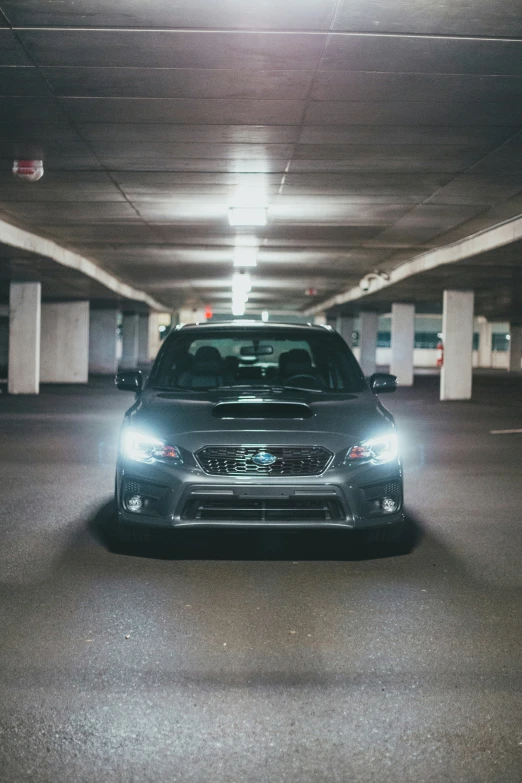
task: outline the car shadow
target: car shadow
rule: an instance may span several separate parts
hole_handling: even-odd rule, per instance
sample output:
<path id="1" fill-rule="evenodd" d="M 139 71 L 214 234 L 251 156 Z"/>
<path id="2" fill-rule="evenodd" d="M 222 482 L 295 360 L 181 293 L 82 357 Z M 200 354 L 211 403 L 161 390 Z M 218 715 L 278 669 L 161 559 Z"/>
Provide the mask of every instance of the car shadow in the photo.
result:
<path id="1" fill-rule="evenodd" d="M 264 529 L 254 530 L 204 529 L 152 529 L 147 526 L 137 526 L 133 531 L 132 540 L 122 541 L 118 534 L 115 505 L 112 501 L 104 504 L 88 523 L 90 534 L 106 549 L 115 554 L 166 560 L 209 560 L 296 561 L 311 560 L 353 561 L 402 556 L 411 553 L 421 542 L 423 535 L 422 527 L 412 516 L 407 515 L 404 532 L 395 542 L 387 544 L 377 544 L 369 542 L 365 534 L 348 530 L 299 530 L 287 531 Z"/>

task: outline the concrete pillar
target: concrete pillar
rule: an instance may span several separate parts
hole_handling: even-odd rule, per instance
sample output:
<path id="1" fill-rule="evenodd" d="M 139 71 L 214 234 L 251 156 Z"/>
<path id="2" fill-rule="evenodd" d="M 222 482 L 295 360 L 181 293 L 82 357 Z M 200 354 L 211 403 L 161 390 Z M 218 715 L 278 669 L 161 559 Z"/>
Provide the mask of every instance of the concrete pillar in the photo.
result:
<path id="1" fill-rule="evenodd" d="M 378 313 L 370 311 L 362 311 L 360 314 L 360 333 L 359 337 L 360 357 L 360 364 L 365 376 L 369 376 L 375 372 L 376 368 L 376 353 L 378 329 L 378 322 L 379 318 Z"/>
<path id="2" fill-rule="evenodd" d="M 474 295 L 472 291 L 446 290 L 443 295 L 443 324 L 442 328 L 444 351 L 444 360 L 441 372 L 440 395 L 440 400 L 465 400 L 471 398 L 472 390 L 472 360 Z"/>
<path id="3" fill-rule="evenodd" d="M 351 349 L 353 345 L 354 318 L 350 316 L 339 316 L 336 320 L 336 327 L 335 327 L 340 334 Z"/>
<path id="4" fill-rule="evenodd" d="M 122 324 L 122 351 L 121 366 L 128 369 L 137 367 L 138 361 L 139 335 L 139 314 L 135 313 L 124 313 Z"/>
<path id="5" fill-rule="evenodd" d="M 0 381 L 7 381 L 7 371 L 9 347 L 9 305 L 0 305 Z"/>
<path id="6" fill-rule="evenodd" d="M 326 325 L 327 323 L 327 318 L 325 314 L 323 313 L 319 313 L 313 316 L 313 324 L 322 325 Z"/>
<path id="7" fill-rule="evenodd" d="M 171 325 L 172 317 L 170 313 L 158 313 L 150 313 L 149 318 L 148 345 L 148 357 L 149 361 L 154 361 L 162 343 L 162 332 L 168 331 Z M 160 331 L 160 327 L 162 327 L 162 331 Z"/>
<path id="8" fill-rule="evenodd" d="M 84 301 L 72 302 L 42 303 L 41 314 L 40 383 L 87 383 L 88 379 L 89 314 L 89 301 Z"/>
<path id="9" fill-rule="evenodd" d="M 492 325 L 485 317 L 481 316 L 477 318 L 477 322 L 479 335 L 478 362 L 478 367 L 488 368 L 492 366 Z"/>
<path id="10" fill-rule="evenodd" d="M 39 394 L 40 370 L 41 303 L 41 284 L 33 282 L 10 284 L 8 377 L 8 393 L 13 394 Z"/>
<path id="11" fill-rule="evenodd" d="M 183 308 L 178 311 L 177 318 L 177 322 L 181 324 L 198 323 L 206 322 L 205 314 L 205 310 L 200 308 Z"/>
<path id="12" fill-rule="evenodd" d="M 149 341 L 150 317 L 148 313 L 141 313 L 139 317 L 138 328 L 138 365 L 149 364 Z"/>
<path id="13" fill-rule="evenodd" d="M 412 386 L 414 381 L 414 365 L 415 311 L 415 305 L 392 303 L 391 332 L 391 356 L 390 373 L 396 375 L 400 386 Z"/>
<path id="14" fill-rule="evenodd" d="M 90 314 L 89 339 L 89 373 L 111 375 L 117 371 L 117 342 L 118 310 L 112 307 L 111 309 L 95 310 L 91 309 Z"/>
<path id="15" fill-rule="evenodd" d="M 511 323 L 510 326 L 509 365 L 509 371 L 515 371 L 520 372 L 521 368 L 522 350 L 522 324 Z"/>

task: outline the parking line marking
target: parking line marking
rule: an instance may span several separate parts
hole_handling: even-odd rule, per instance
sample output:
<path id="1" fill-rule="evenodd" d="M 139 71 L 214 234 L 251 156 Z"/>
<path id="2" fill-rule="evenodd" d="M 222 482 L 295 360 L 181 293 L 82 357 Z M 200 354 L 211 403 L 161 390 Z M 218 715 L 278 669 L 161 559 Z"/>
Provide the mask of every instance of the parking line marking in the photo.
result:
<path id="1" fill-rule="evenodd" d="M 507 429 L 505 430 L 496 430 L 490 431 L 490 434 L 496 435 L 503 434 L 509 434 L 522 433 L 522 429 Z"/>

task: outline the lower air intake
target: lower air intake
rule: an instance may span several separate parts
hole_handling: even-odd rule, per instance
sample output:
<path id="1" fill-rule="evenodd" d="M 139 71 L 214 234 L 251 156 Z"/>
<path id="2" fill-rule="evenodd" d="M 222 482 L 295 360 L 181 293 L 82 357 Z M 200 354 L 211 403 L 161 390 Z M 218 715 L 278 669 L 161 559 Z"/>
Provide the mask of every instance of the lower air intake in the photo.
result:
<path id="1" fill-rule="evenodd" d="M 299 500 L 295 499 L 285 500 L 247 500 L 239 498 L 191 500 L 187 505 L 182 516 L 183 520 L 192 521 L 257 523 L 330 522 L 342 519 L 342 510 L 338 501 L 334 500 L 313 499 Z"/>

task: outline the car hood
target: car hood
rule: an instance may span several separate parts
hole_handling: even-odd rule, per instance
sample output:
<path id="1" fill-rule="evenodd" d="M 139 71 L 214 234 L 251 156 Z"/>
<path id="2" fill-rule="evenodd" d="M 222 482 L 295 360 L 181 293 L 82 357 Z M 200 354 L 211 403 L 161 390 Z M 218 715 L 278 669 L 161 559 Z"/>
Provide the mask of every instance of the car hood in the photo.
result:
<path id="1" fill-rule="evenodd" d="M 390 429 L 393 425 L 393 418 L 372 393 L 366 392 L 333 398 L 311 393 L 287 393 L 274 395 L 206 393 L 188 398 L 176 393 L 146 390 L 129 414 L 129 424 L 141 430 L 192 452 L 206 445 L 321 445 L 335 452 Z"/>

